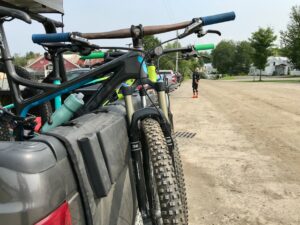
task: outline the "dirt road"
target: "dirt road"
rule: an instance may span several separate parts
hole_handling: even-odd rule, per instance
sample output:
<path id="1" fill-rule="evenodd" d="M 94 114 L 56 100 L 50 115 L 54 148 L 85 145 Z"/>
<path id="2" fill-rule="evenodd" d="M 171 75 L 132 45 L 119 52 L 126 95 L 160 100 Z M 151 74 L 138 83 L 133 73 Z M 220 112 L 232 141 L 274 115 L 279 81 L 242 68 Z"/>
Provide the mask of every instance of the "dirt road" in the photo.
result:
<path id="1" fill-rule="evenodd" d="M 279 83 L 261 83 L 200 80 L 200 97 L 192 100 L 191 85 L 190 81 L 185 82 L 177 91 L 172 94 L 172 101 L 176 131 L 188 131 L 197 133 L 193 139 L 177 138 L 182 154 L 187 183 L 191 225 L 222 225 L 226 224 L 231 225 L 275 225 L 280 224 L 285 225 L 300 224 L 300 83 L 291 84 Z"/>

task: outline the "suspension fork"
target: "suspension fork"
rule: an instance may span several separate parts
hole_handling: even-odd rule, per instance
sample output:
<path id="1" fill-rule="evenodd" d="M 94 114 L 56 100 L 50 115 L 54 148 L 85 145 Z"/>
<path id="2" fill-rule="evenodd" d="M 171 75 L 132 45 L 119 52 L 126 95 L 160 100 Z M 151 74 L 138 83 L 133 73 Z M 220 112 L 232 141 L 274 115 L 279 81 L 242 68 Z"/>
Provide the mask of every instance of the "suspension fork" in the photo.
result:
<path id="1" fill-rule="evenodd" d="M 140 137 L 139 135 L 132 138 L 132 135 L 130 135 L 131 154 L 132 156 L 133 165 L 135 173 L 136 183 L 137 196 L 139 208 L 141 212 L 141 214 L 143 218 L 144 219 L 148 218 L 149 212 L 149 208 L 145 189 L 146 185 L 144 174 L 143 162 L 142 153 L 142 146 L 141 142 Z M 124 86 L 120 89 L 122 89 L 122 93 L 124 97 L 126 110 L 127 119 L 129 124 L 129 126 L 131 126 L 133 114 L 134 114 L 134 108 L 132 99 L 133 89 L 131 86 Z"/>
<path id="2" fill-rule="evenodd" d="M 170 123 L 169 114 L 168 106 L 168 102 L 166 94 L 166 86 L 164 82 L 158 82 L 154 85 L 156 86 L 156 90 L 158 94 L 158 98 L 159 106 L 163 113 L 168 123 Z"/>
<path id="3" fill-rule="evenodd" d="M 133 89 L 131 86 L 124 86 L 120 89 L 122 89 L 122 93 L 124 97 L 125 105 L 126 109 L 126 113 L 129 125 L 130 124 L 131 124 L 133 113 L 134 115 L 134 108 L 132 99 Z"/>
<path id="4" fill-rule="evenodd" d="M 142 87 L 139 91 L 139 93 L 141 98 L 141 102 L 142 108 L 146 108 L 147 104 L 146 99 L 146 92 L 145 88 Z"/>

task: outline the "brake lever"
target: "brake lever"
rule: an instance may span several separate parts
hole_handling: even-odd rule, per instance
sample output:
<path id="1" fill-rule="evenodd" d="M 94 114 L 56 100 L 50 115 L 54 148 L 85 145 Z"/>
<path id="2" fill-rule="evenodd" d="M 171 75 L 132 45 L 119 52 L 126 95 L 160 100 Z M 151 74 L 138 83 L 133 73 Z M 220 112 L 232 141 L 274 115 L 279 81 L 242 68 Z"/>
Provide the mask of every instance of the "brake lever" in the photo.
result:
<path id="1" fill-rule="evenodd" d="M 93 50 L 98 48 L 100 47 L 94 44 L 91 44 L 88 39 L 81 37 L 81 33 L 77 32 L 73 32 L 70 37 L 72 43 L 76 45 L 75 46 L 73 45 L 74 50 L 78 51 L 81 55 L 85 55 L 85 56 L 90 54 Z"/>
<path id="2" fill-rule="evenodd" d="M 207 30 L 206 33 L 212 33 L 216 34 L 220 36 L 222 35 L 220 31 L 216 30 Z"/>
<path id="3" fill-rule="evenodd" d="M 182 56 L 183 58 L 187 60 L 191 58 L 195 58 L 199 56 L 198 52 L 194 50 L 193 51 L 184 53 Z"/>
<path id="4" fill-rule="evenodd" d="M 89 40 L 80 36 L 80 33 L 76 32 L 72 32 L 70 38 L 71 42 L 76 42 L 87 45 L 91 45 L 90 44 Z"/>
<path id="5" fill-rule="evenodd" d="M 204 31 L 201 29 L 200 31 L 199 29 L 198 35 L 197 33 L 198 38 L 202 37 L 209 33 L 213 33 L 218 35 L 221 36 L 221 32 L 217 30 L 208 30 Z"/>
<path id="6" fill-rule="evenodd" d="M 199 33 L 201 30 L 202 21 L 198 18 L 195 18 L 190 25 L 185 28 L 184 33 L 180 34 L 179 36 L 178 34 L 178 39 L 181 39 L 193 33 Z"/>

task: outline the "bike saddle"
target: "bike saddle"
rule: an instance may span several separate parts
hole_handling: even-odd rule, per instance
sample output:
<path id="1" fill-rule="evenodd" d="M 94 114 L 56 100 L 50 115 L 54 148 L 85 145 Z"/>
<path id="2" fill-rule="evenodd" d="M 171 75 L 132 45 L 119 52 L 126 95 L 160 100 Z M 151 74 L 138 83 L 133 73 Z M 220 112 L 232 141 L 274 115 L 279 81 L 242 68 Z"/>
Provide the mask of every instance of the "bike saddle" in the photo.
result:
<path id="1" fill-rule="evenodd" d="M 21 20 L 29 24 L 31 24 L 31 17 L 26 13 L 22 11 L 15 9 L 4 7 L 0 6 L 0 15 L 1 19 L 3 17 L 7 17 L 16 18 Z"/>

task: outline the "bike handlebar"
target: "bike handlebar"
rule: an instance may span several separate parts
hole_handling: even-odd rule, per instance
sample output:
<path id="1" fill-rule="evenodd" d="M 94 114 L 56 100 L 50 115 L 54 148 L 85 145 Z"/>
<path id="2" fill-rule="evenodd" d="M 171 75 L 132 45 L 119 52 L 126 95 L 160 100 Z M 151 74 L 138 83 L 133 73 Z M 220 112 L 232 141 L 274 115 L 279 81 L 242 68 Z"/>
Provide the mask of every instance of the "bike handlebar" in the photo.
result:
<path id="1" fill-rule="evenodd" d="M 88 55 L 86 56 L 82 56 L 79 58 L 85 60 L 88 59 L 94 59 L 105 58 L 105 54 L 106 56 L 105 52 L 98 51 L 96 52 L 92 52 Z"/>
<path id="2" fill-rule="evenodd" d="M 83 33 L 82 32 L 81 37 L 89 39 L 111 39 L 124 38 L 128 38 L 132 37 L 132 34 L 131 29 L 126 28 L 128 29 L 123 29 L 112 31 L 107 32 L 89 33 Z M 192 22 L 190 21 L 185 21 L 185 22 L 167 25 L 147 26 L 143 27 L 143 34 L 146 35 L 151 35 L 163 33 L 176 30 L 185 28 L 187 26 Z"/>
<path id="3" fill-rule="evenodd" d="M 38 43 L 36 44 L 45 43 L 62 42 L 68 42 L 70 41 L 71 33 L 67 32 L 68 33 L 59 33 L 41 34 L 34 34 L 32 35 L 32 39 L 33 43 Z"/>
<path id="4" fill-rule="evenodd" d="M 193 51 L 193 50 L 197 51 L 214 49 L 214 44 L 210 43 L 208 44 L 200 44 L 192 46 L 182 47 L 183 48 L 168 49 L 164 50 L 163 54 L 167 54 L 173 52 L 178 52 Z M 108 54 L 105 52 L 99 51 L 96 51 L 92 52 L 88 55 L 82 56 L 79 58 L 84 60 L 91 59 L 103 59 L 108 55 L 114 57 L 118 57 L 122 55 L 120 52 L 116 53 L 113 52 Z M 125 52 L 122 53 L 125 54 Z"/>
<path id="5" fill-rule="evenodd" d="M 227 13 L 219 14 L 210 16 L 202 17 L 201 18 L 203 26 L 211 25 L 214 24 L 221 23 L 229 21 L 234 20 L 236 16 L 234 12 L 229 12 Z"/>
<path id="6" fill-rule="evenodd" d="M 211 44 L 202 44 L 194 45 L 194 50 L 196 51 L 207 50 L 214 49 L 215 45 L 214 47 L 214 44 L 210 43 Z"/>
<path id="7" fill-rule="evenodd" d="M 88 39 L 111 39 L 124 38 L 128 38 L 132 36 L 131 31 L 131 29 L 122 29 L 118 30 L 106 32 L 94 33 L 84 33 L 78 34 L 80 37 Z M 68 32 L 68 33 L 43 34 L 33 34 L 32 37 L 32 41 L 35 43 L 39 44 L 43 43 L 60 42 L 68 42 L 72 40 L 70 38 L 72 33 Z M 153 26 L 147 26 L 143 27 L 143 31 L 144 35 L 148 35 L 157 34 L 184 28 L 190 24 L 190 21 L 186 21 L 186 22 L 169 25 Z"/>
<path id="8" fill-rule="evenodd" d="M 107 39 L 124 38 L 128 38 L 132 37 L 132 29 L 121 29 L 119 30 L 111 31 L 107 32 L 91 33 L 78 33 L 77 35 L 83 38 L 90 39 Z M 181 29 L 185 28 L 193 23 L 194 19 L 193 21 L 187 21 L 179 23 L 167 25 L 147 26 L 143 27 L 143 35 L 151 35 L 158 34 Z M 55 34 L 36 34 L 32 35 L 32 39 L 34 43 L 38 43 L 39 44 L 43 43 L 56 42 L 67 42 L 71 40 L 71 33 L 59 33 Z M 216 15 L 198 18 L 201 20 L 201 25 L 203 26 L 230 21 L 235 19 L 235 12 L 230 12 L 228 13 L 218 14 Z"/>

